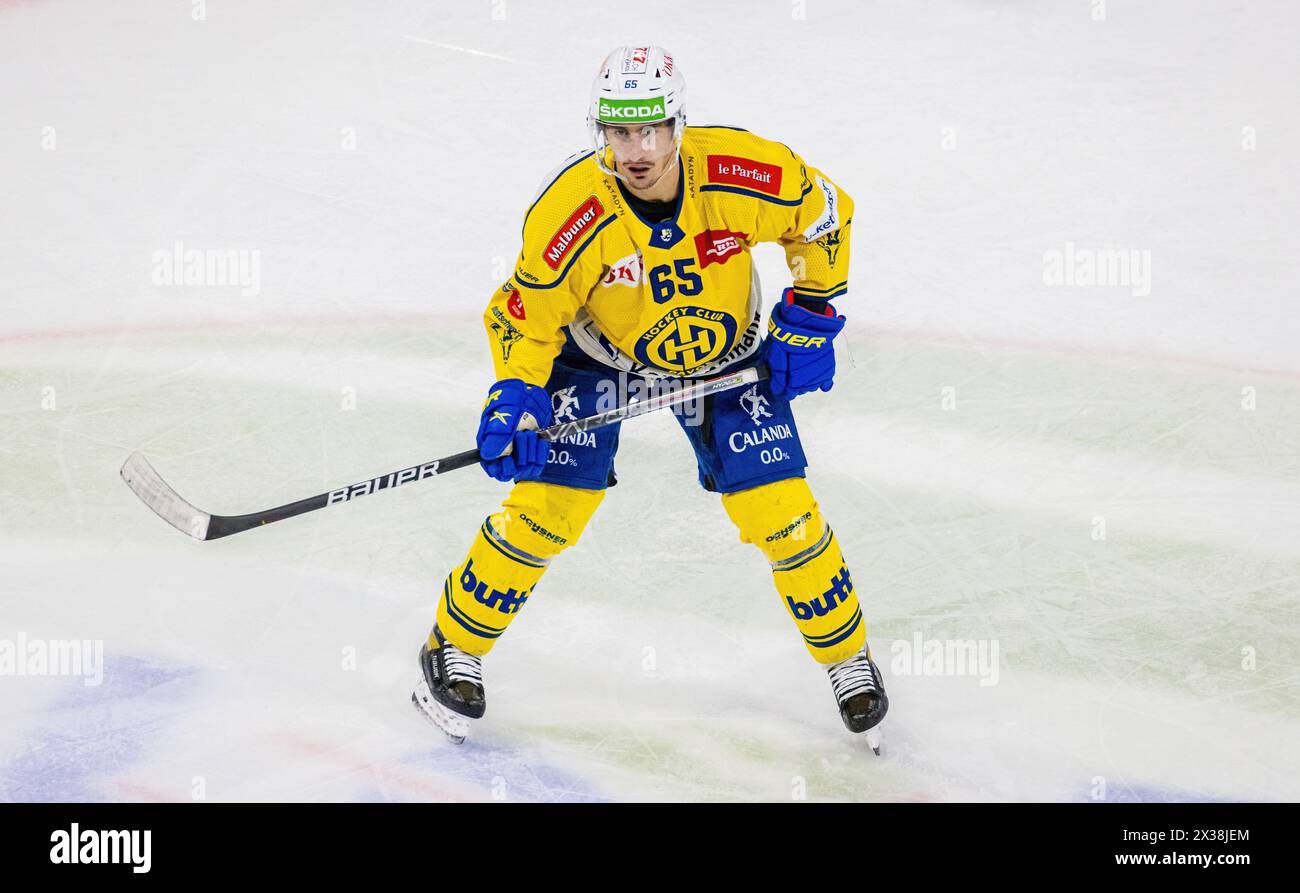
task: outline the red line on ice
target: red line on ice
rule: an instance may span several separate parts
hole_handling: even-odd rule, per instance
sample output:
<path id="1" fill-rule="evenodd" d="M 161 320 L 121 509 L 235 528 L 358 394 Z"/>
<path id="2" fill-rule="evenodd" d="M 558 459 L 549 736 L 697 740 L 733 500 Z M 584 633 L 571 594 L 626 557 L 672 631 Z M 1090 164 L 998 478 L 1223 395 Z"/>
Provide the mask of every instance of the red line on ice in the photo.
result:
<path id="1" fill-rule="evenodd" d="M 341 747 L 291 733 L 282 733 L 274 736 L 275 740 L 289 749 L 300 754 L 318 758 L 355 773 L 366 775 L 402 790 L 418 793 L 431 800 L 439 802 L 464 802 L 465 792 L 457 792 L 429 783 L 426 779 L 380 760 L 365 761 L 345 753 Z"/>

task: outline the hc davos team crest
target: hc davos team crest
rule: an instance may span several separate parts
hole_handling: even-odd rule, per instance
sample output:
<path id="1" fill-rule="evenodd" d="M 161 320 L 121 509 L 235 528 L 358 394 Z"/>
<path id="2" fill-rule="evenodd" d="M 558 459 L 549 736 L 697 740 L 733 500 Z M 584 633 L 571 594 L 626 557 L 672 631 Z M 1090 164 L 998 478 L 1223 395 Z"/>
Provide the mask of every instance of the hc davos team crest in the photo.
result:
<path id="1" fill-rule="evenodd" d="M 666 221 L 652 225 L 652 234 L 650 238 L 650 244 L 660 248 L 669 248 L 675 246 L 686 234 L 675 221 Z"/>
<path id="2" fill-rule="evenodd" d="M 682 374 L 687 374 L 722 355 L 731 345 L 736 334 L 736 323 L 731 314 L 696 306 L 674 307 L 640 335 L 635 346 L 636 358 L 643 363 Z"/>

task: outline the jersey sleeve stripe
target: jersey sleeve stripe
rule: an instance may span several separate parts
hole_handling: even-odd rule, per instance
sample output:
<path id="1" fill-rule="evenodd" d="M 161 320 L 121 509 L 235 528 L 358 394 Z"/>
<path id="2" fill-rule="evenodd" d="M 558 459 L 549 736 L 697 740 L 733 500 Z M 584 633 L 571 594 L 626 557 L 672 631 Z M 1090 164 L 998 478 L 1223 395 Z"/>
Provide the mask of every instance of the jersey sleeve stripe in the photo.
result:
<path id="1" fill-rule="evenodd" d="M 799 198 L 790 200 L 784 200 L 759 192 L 739 187 L 714 184 L 700 186 L 700 192 L 714 191 L 738 194 L 776 204 L 793 207 L 802 204 L 804 198 L 811 190 L 811 185 L 803 190 Z"/>
<path id="2" fill-rule="evenodd" d="M 830 294 L 811 294 L 802 289 L 796 288 L 793 291 L 794 297 L 803 297 L 807 299 L 823 302 L 839 297 L 847 293 L 848 289 L 845 287 Z"/>
<path id="3" fill-rule="evenodd" d="M 795 287 L 795 292 L 810 295 L 823 295 L 840 290 L 846 289 L 847 281 L 842 281 L 828 288 L 799 287 Z"/>

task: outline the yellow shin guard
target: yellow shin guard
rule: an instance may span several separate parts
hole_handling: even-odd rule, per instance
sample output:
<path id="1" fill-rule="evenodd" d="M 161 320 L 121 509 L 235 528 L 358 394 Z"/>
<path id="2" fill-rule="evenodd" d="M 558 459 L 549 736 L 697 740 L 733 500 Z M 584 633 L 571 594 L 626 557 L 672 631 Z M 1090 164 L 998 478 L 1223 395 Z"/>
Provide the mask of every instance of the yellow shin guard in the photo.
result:
<path id="1" fill-rule="evenodd" d="M 835 536 L 822 517 L 805 478 L 792 478 L 721 496 L 725 510 L 740 532 L 740 541 L 756 545 L 770 560 L 776 587 L 797 626 L 812 657 L 820 663 L 831 664 L 850 657 L 864 646 L 865 626 L 853 584 Z"/>
<path id="2" fill-rule="evenodd" d="M 531 595 L 552 557 L 574 544 L 604 496 L 604 490 L 588 490 L 535 481 L 516 483 L 499 511 L 488 517 L 480 528 L 465 560 L 447 576 L 437 610 L 437 625 L 446 639 L 465 652 L 480 656 L 487 653 Z M 438 647 L 430 633 L 430 648 Z"/>

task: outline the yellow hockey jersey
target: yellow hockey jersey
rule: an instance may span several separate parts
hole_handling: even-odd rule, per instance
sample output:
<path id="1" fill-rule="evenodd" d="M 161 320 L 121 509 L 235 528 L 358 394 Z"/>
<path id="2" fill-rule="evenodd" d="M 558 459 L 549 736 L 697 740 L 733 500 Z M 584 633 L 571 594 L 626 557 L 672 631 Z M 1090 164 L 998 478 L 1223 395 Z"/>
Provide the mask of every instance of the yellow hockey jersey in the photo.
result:
<path id="1" fill-rule="evenodd" d="M 756 242 L 777 242 L 783 245 L 797 295 L 826 300 L 846 293 L 852 201 L 842 189 L 784 145 L 735 127 L 686 127 L 678 161 L 683 184 L 675 217 L 661 223 L 645 222 L 628 203 L 622 182 L 601 170 L 591 150 L 570 157 L 547 178 L 525 215 L 522 247 L 513 276 L 493 293 L 484 315 L 498 379 L 515 378 L 543 386 L 568 336 L 585 354 L 613 368 L 649 377 L 704 376 L 754 353 L 761 338 L 762 299 L 749 252 Z"/>

